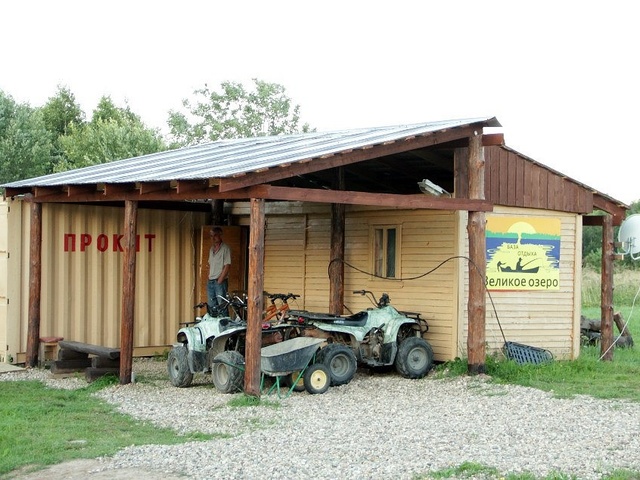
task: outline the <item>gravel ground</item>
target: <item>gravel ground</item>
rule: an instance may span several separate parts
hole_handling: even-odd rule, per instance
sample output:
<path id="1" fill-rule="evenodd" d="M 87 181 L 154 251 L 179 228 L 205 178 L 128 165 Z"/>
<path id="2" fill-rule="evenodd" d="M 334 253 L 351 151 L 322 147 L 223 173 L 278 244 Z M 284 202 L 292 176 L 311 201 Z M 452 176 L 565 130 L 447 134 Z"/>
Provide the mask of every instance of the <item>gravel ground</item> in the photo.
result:
<path id="1" fill-rule="evenodd" d="M 173 388 L 167 379 L 164 362 L 136 360 L 134 370 L 138 383 L 110 387 L 95 394 L 125 413 L 182 432 L 197 431 L 217 435 L 218 439 L 173 446 L 151 445 L 127 447 L 112 457 L 97 459 L 88 473 L 99 478 L 175 478 L 181 476 L 197 479 L 311 478 L 316 479 L 413 479 L 420 475 L 469 462 L 495 467 L 501 474 L 527 472 L 540 477 L 559 472 L 583 479 L 598 479 L 615 469 L 630 469 L 640 472 L 640 403 L 598 400 L 585 396 L 558 400 L 548 393 L 524 387 L 495 385 L 484 376 L 440 380 L 434 379 L 406 380 L 394 373 L 370 374 L 365 370 L 359 370 L 352 382 L 319 395 L 296 393 L 272 406 L 230 407 L 228 403 L 232 396 L 219 393 L 205 375 L 196 375 L 192 387 L 184 389 Z M 77 388 L 87 383 L 76 378 L 54 379 L 47 370 L 34 370 L 0 375 L 0 380 L 36 378 L 55 388 Z"/>

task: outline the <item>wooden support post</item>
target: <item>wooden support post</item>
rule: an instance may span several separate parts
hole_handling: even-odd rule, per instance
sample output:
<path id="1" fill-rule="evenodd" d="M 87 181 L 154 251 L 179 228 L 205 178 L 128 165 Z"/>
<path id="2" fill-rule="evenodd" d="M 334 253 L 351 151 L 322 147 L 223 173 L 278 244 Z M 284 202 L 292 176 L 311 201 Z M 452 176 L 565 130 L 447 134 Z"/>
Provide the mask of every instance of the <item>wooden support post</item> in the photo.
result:
<path id="1" fill-rule="evenodd" d="M 469 161 L 468 156 L 469 152 L 468 148 L 456 148 L 454 151 L 454 197 L 460 199 L 469 198 Z"/>
<path id="2" fill-rule="evenodd" d="M 224 200 L 218 199 L 213 199 L 211 207 L 211 218 L 210 225 L 224 225 Z"/>
<path id="3" fill-rule="evenodd" d="M 119 378 L 120 384 L 127 384 L 131 383 L 133 352 L 135 300 L 136 258 L 136 241 L 138 202 L 127 200 L 125 202 L 123 248 L 123 279 L 120 352 L 120 371 Z"/>
<path id="4" fill-rule="evenodd" d="M 38 355 L 40 331 L 41 305 L 41 277 L 42 269 L 41 254 L 42 232 L 42 207 L 41 203 L 31 202 L 30 207 L 30 257 L 29 280 L 29 296 L 28 319 L 26 365 L 29 367 L 36 367 L 38 360 Z"/>
<path id="5" fill-rule="evenodd" d="M 613 224 L 611 215 L 605 214 L 603 219 L 602 234 L 602 257 L 601 280 L 601 352 L 602 360 L 609 361 L 613 360 L 613 273 L 614 243 Z"/>
<path id="6" fill-rule="evenodd" d="M 244 382 L 246 395 L 260 397 L 261 361 L 261 332 L 262 314 L 264 307 L 264 283 L 263 279 L 264 273 L 264 243 L 265 203 L 264 199 L 257 199 L 251 198 L 250 203 L 249 265 L 248 275 L 249 279 L 248 289 L 247 328 L 245 351 L 245 373 Z"/>
<path id="7" fill-rule="evenodd" d="M 468 316 L 468 335 L 467 339 L 468 361 L 468 373 L 473 375 L 485 373 L 486 305 L 485 278 L 486 266 L 486 243 L 485 232 L 486 220 L 484 212 L 469 212 L 468 222 L 469 252 L 470 259 L 468 271 L 469 281 Z M 482 133 L 477 133 L 469 138 L 468 170 L 469 178 L 469 199 L 484 199 L 484 186 L 485 164 L 482 142 Z"/>
<path id="8" fill-rule="evenodd" d="M 330 313 L 336 315 L 342 315 L 344 304 L 344 261 L 345 239 L 345 204 L 332 204 L 331 209 L 331 227 L 329 277 L 330 298 L 329 307 Z M 344 171 L 341 166 L 338 170 L 338 177 L 335 183 L 336 189 L 340 190 L 344 190 L 345 186 L 344 179 Z"/>

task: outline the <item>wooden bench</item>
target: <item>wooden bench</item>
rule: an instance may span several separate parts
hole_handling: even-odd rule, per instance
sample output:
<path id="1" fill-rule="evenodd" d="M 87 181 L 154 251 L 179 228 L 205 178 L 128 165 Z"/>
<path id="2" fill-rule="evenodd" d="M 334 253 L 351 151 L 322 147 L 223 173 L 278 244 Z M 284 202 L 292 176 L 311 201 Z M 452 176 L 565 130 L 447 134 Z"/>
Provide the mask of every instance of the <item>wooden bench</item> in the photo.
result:
<path id="1" fill-rule="evenodd" d="M 79 342 L 62 340 L 58 342 L 58 360 L 51 365 L 51 373 L 57 375 L 64 375 L 84 371 L 86 381 L 91 382 L 107 374 L 112 374 L 119 376 L 120 349 L 113 348 Z"/>

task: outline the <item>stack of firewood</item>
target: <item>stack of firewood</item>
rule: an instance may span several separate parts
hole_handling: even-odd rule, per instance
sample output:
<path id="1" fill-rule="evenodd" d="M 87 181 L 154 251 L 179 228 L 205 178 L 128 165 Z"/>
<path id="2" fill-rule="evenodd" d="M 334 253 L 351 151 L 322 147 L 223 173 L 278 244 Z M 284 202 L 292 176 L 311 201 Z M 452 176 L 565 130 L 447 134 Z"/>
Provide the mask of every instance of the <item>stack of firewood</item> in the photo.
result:
<path id="1" fill-rule="evenodd" d="M 589 345 L 594 345 L 600 343 L 601 331 L 601 319 L 588 319 L 581 315 L 581 336 L 582 344 Z M 628 329 L 620 312 L 616 312 L 613 318 L 619 334 L 614 335 L 615 346 L 624 348 L 633 347 L 634 344 L 632 336 Z"/>

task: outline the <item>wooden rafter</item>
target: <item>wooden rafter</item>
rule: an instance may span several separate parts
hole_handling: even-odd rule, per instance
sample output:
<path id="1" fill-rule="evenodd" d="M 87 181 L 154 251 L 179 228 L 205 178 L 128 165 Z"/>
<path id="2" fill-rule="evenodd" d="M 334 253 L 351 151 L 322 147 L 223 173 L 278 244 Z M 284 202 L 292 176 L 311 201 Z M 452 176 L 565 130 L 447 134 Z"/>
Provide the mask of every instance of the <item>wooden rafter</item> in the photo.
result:
<path id="1" fill-rule="evenodd" d="M 318 158 L 311 158 L 292 163 L 288 168 L 281 168 L 277 167 L 258 172 L 254 172 L 236 177 L 220 178 L 220 191 L 225 192 L 240 188 L 267 183 L 298 175 L 302 175 L 322 170 L 339 167 L 375 158 L 426 147 L 468 137 L 481 126 L 477 125 L 466 125 L 466 126 L 433 132 L 396 141 L 392 143 L 366 146 L 361 148 L 338 153 Z"/>

